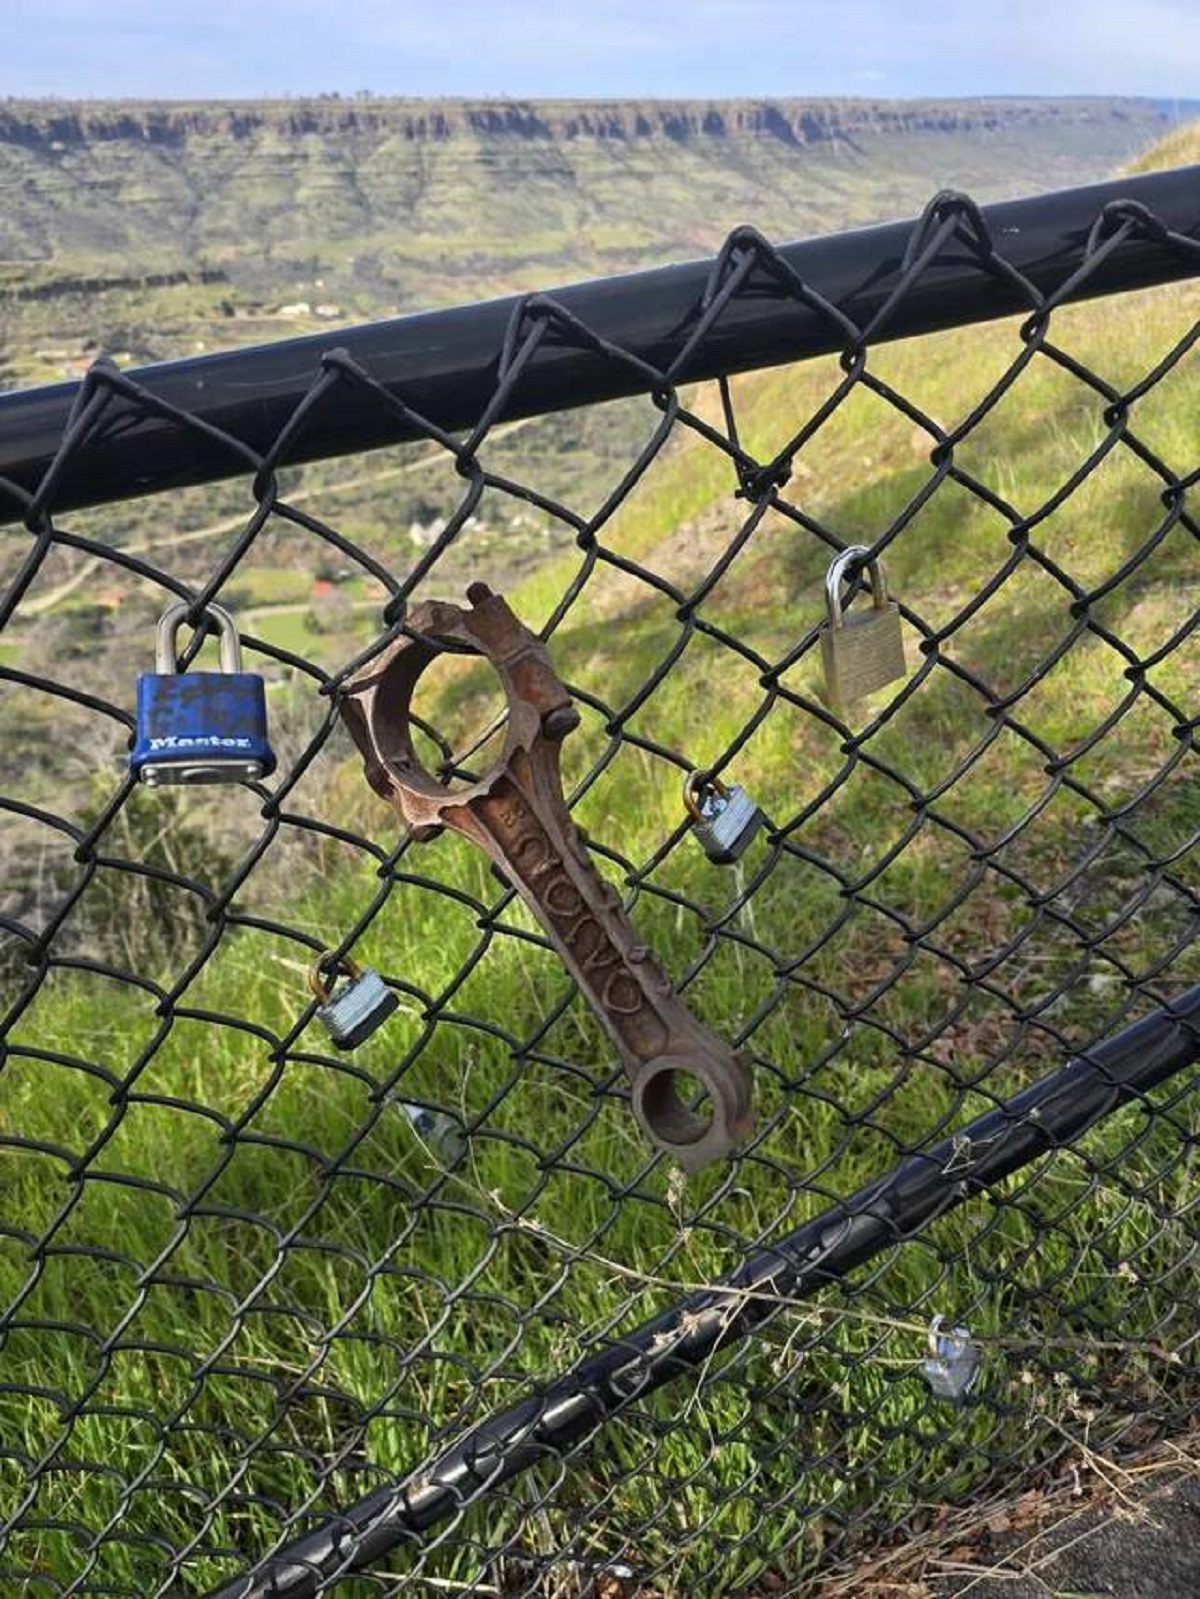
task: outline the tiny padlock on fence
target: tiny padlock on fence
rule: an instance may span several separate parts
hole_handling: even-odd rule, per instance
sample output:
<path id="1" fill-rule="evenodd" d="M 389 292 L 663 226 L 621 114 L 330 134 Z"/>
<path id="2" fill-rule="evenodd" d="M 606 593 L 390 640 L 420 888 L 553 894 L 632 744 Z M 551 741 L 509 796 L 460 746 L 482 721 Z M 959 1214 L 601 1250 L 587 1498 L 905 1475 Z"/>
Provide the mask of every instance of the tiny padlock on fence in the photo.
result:
<path id="1" fill-rule="evenodd" d="M 922 1363 L 923 1372 L 930 1389 L 935 1396 L 958 1403 L 964 1402 L 973 1390 L 979 1375 L 981 1359 L 979 1346 L 974 1342 L 968 1329 L 961 1326 L 945 1328 L 943 1317 L 939 1314 L 933 1317 L 928 1336 L 929 1353 Z"/>
<path id="2" fill-rule="evenodd" d="M 438 1162 L 447 1170 L 455 1169 L 469 1148 L 467 1135 L 460 1121 L 443 1109 L 413 1101 L 399 1100 L 399 1104 L 417 1136 Z"/>
<path id="3" fill-rule="evenodd" d="M 694 770 L 685 775 L 683 787 L 684 803 L 693 823 L 692 830 L 713 864 L 734 864 L 745 852 L 765 822 L 764 814 L 740 785 L 727 786 L 718 779 L 711 779 Z"/>
<path id="4" fill-rule="evenodd" d="M 259 675 L 242 671 L 238 631 L 228 611 L 211 603 L 203 614 L 217 624 L 220 671 L 178 671 L 176 645 L 179 629 L 188 616 L 190 605 L 182 601 L 169 606 L 158 623 L 155 672 L 142 674 L 137 685 L 136 739 L 128 764 L 139 780 L 148 785 L 233 783 L 256 779 L 275 770 L 275 758 L 268 740 L 264 682 Z"/>
<path id="5" fill-rule="evenodd" d="M 827 615 L 821 634 L 826 700 L 840 715 L 868 695 L 907 675 L 899 607 L 889 596 L 882 564 L 865 546 L 853 545 L 840 552 L 830 564 L 825 581 Z M 844 613 L 841 598 L 841 585 L 851 567 L 865 565 L 870 579 L 872 606 Z"/>
<path id="6" fill-rule="evenodd" d="M 319 1004 L 316 1013 L 337 1048 L 346 1050 L 353 1049 L 370 1037 L 397 1008 L 399 1001 L 374 968 L 362 968 L 348 956 L 337 957 L 326 951 L 313 965 L 309 973 L 309 985 Z M 342 973 L 345 979 L 333 988 L 327 975 L 332 969 Z"/>

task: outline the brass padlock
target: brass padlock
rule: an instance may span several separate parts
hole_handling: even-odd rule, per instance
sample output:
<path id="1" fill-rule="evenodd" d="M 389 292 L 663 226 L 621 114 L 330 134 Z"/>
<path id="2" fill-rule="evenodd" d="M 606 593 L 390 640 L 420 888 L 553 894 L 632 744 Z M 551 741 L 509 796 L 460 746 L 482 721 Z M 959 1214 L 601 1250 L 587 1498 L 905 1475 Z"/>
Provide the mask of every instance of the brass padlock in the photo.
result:
<path id="1" fill-rule="evenodd" d="M 826 700 L 836 712 L 844 715 L 857 701 L 906 675 L 900 613 L 897 605 L 888 594 L 882 563 L 864 546 L 853 544 L 838 554 L 829 566 L 825 586 L 828 615 L 821 634 Z M 870 578 L 872 602 L 871 608 L 843 614 L 840 589 L 848 568 L 866 563 Z"/>

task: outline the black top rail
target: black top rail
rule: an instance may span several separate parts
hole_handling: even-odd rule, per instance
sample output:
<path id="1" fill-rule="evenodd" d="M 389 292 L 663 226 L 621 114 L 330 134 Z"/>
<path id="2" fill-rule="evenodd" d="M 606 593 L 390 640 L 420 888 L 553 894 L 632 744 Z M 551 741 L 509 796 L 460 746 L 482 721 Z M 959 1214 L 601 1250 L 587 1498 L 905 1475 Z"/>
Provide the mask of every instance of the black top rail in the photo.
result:
<path id="1" fill-rule="evenodd" d="M 705 379 L 847 349 L 847 325 L 868 330 L 873 343 L 936 331 L 1030 309 L 1016 273 L 1042 294 L 1080 300 L 1193 275 L 1196 265 L 1172 244 L 1170 233 L 1200 242 L 1200 165 L 983 206 L 959 204 L 952 249 L 937 248 L 923 274 L 893 306 L 888 301 L 912 265 L 922 235 L 910 219 L 785 245 L 778 254 L 811 294 L 784 296 L 767 280 L 765 295 L 737 294 L 693 347 L 688 342 L 728 256 L 572 285 L 542 297 L 514 296 L 129 371 L 141 394 L 108 393 L 103 420 L 76 450 L 55 495 L 57 510 L 104 503 L 244 473 L 248 459 L 203 429 L 230 434 L 260 461 L 268 456 L 334 347 L 344 350 L 408 408 L 450 433 L 477 425 L 497 389 L 497 356 L 516 318 L 547 302 L 588 327 L 587 339 L 543 338 L 528 358 L 504 414 L 514 419 L 654 390 L 656 372 L 675 382 Z M 34 494 L 58 452 L 83 386 L 76 381 L 0 395 L 0 491 L 6 479 L 19 493 L 0 493 L 0 523 L 22 516 L 21 494 Z M 420 428 L 343 389 L 334 405 L 313 407 L 288 445 L 290 461 L 330 457 L 422 436 Z M 1075 284 L 1070 281 L 1096 243 L 1097 221 L 1124 236 Z M 168 413 L 187 412 L 191 426 Z M 147 399 L 165 409 L 147 412 Z"/>

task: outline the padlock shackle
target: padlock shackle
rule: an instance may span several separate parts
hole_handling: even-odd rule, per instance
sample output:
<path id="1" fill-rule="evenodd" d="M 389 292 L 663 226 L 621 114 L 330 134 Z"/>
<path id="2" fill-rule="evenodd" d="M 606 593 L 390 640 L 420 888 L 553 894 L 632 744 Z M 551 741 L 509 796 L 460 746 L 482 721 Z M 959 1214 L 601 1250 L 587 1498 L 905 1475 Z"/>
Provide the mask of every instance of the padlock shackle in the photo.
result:
<path id="1" fill-rule="evenodd" d="M 728 796 L 728 788 L 721 779 L 704 773 L 702 769 L 696 768 L 685 773 L 683 781 L 683 800 L 685 808 L 693 821 L 703 820 L 697 790 L 708 789 L 723 797 Z"/>
<path id="2" fill-rule="evenodd" d="M 156 639 L 156 673 L 164 676 L 176 674 L 178 654 L 176 644 L 179 630 L 192 608 L 188 601 L 178 601 L 169 606 L 164 612 L 158 624 Z M 219 659 L 221 672 L 228 675 L 241 673 L 242 664 L 240 641 L 236 624 L 228 611 L 214 602 L 204 608 L 203 616 L 215 622 L 219 636 Z"/>
<path id="3" fill-rule="evenodd" d="M 840 589 L 850 567 L 865 565 L 870 578 L 873 607 L 882 611 L 888 603 L 889 595 L 882 562 L 878 557 L 872 558 L 870 549 L 863 545 L 850 545 L 837 554 L 832 561 L 826 574 L 825 589 L 828 616 L 831 627 L 836 628 L 843 626 L 843 612 Z"/>
<path id="4" fill-rule="evenodd" d="M 347 976 L 353 981 L 361 977 L 361 967 L 348 955 L 337 956 L 331 951 L 327 950 L 322 952 L 310 969 L 308 975 L 308 984 L 315 997 L 323 1004 L 329 1004 L 333 988 L 325 974 L 328 967 Z"/>

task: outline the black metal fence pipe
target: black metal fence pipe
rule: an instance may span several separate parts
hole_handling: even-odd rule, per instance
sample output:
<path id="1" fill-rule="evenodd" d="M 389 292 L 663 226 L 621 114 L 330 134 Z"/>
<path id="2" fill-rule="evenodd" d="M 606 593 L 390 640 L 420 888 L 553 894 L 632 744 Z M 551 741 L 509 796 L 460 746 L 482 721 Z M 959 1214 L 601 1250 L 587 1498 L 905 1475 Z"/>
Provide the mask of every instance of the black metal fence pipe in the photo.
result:
<path id="1" fill-rule="evenodd" d="M 495 390 L 497 357 L 519 298 L 507 298 L 143 368 L 127 374 L 154 397 L 234 436 L 264 456 L 319 372 L 322 355 L 343 347 L 386 388 L 439 427 L 452 431 L 473 427 Z M 1089 233 L 1106 203 L 1135 200 L 1171 231 L 1200 241 L 1200 165 L 985 206 L 981 210 L 996 251 L 1045 294 L 1058 289 L 1082 263 Z M 245 472 L 247 463 L 203 435 L 115 396 L 93 441 L 77 452 L 56 500 L 56 510 L 102 503 Z M 666 368 L 696 319 L 713 263 L 702 261 L 573 285 L 551 295 L 595 333 L 659 370 Z M 841 350 L 847 340 L 828 315 L 777 295 L 750 293 L 733 298 L 683 374 L 697 380 Z M 903 221 L 801 241 L 780 252 L 801 278 L 859 327 L 865 327 L 896 286 L 915 223 Z M 918 283 L 911 286 L 873 342 L 936 331 L 1029 308 L 1015 287 L 985 270 L 966 243 L 942 252 Z M 60 445 L 80 385 L 69 383 L 0 395 L 0 523 L 20 518 L 18 498 L 3 492 L 3 479 L 32 494 Z M 631 365 L 548 338 L 534 352 L 506 416 L 528 416 L 645 391 L 648 384 Z M 353 452 L 414 436 L 380 407 L 345 385 L 310 417 L 288 458 L 301 461 Z M 1082 298 L 1166 282 L 1196 272 L 1180 251 L 1138 229 L 1091 272 L 1074 297 Z"/>
<path id="2" fill-rule="evenodd" d="M 396 1488 L 378 1490 L 212 1594 L 207 1599 L 313 1599 L 323 1578 L 337 1572 L 368 1569 L 378 1559 L 541 1460 L 561 1453 L 596 1429 L 631 1398 L 647 1395 L 751 1332 L 777 1308 L 778 1300 L 808 1297 L 971 1197 L 998 1183 L 1052 1148 L 1066 1146 L 1107 1115 L 1200 1059 L 1200 984 L 1172 1004 L 1131 1025 L 1014 1097 L 749 1258 L 739 1268 L 710 1288 L 689 1294 L 669 1310 L 605 1348 L 543 1391 L 485 1419 L 434 1462 Z"/>

